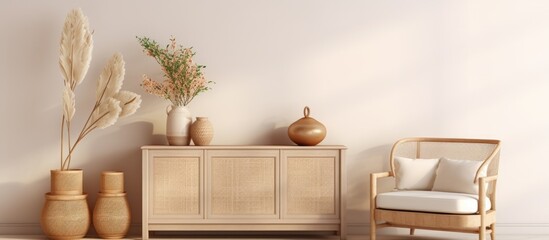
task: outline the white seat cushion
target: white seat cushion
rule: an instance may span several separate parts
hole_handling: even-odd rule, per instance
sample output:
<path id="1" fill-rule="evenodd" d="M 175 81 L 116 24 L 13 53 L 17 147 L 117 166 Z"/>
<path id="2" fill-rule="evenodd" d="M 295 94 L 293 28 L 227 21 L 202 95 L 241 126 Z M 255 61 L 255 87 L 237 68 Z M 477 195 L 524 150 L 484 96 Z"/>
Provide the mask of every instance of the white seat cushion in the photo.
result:
<path id="1" fill-rule="evenodd" d="M 378 194 L 376 200 L 377 208 L 412 211 L 443 213 L 460 214 L 472 214 L 478 212 L 478 196 L 473 194 L 430 191 L 396 191 Z M 486 196 L 485 206 L 487 210 L 490 209 L 491 205 L 490 201 Z"/>

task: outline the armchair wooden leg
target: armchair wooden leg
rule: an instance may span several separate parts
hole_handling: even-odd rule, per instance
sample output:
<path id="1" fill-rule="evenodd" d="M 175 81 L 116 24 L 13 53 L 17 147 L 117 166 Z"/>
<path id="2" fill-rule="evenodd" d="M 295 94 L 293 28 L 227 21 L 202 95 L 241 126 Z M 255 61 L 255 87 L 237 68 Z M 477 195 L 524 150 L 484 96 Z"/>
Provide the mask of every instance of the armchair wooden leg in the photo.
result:
<path id="1" fill-rule="evenodd" d="M 370 240 L 376 240 L 376 224 L 377 223 L 373 222 L 369 225 L 371 225 L 370 232 Z"/>
<path id="2" fill-rule="evenodd" d="M 481 224 L 481 226 L 479 229 L 479 240 L 485 240 L 486 234 L 486 226 L 482 226 L 483 225 L 485 224 Z"/>
<path id="3" fill-rule="evenodd" d="M 492 230 L 490 234 L 491 238 L 491 240 L 495 240 L 495 223 L 494 223 L 490 225 L 490 229 Z"/>
<path id="4" fill-rule="evenodd" d="M 415 233 L 415 228 L 410 228 L 410 235 L 414 235 Z"/>

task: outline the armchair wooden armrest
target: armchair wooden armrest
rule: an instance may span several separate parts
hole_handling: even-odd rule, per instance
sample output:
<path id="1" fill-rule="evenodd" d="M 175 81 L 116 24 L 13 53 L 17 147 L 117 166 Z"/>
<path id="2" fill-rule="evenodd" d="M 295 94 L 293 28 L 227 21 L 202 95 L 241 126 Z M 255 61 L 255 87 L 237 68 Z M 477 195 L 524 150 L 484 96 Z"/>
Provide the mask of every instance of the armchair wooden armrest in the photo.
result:
<path id="1" fill-rule="evenodd" d="M 373 177 L 377 178 L 392 177 L 391 172 L 386 171 L 388 172 L 383 172 L 371 173 L 370 175 Z"/>
<path id="2" fill-rule="evenodd" d="M 498 176 L 497 175 L 493 175 L 493 176 L 480 177 L 479 180 L 479 210 L 481 213 L 486 211 L 485 206 L 485 198 L 487 195 L 487 185 L 491 182 L 493 182 L 492 186 L 492 190 L 488 195 L 489 200 L 490 198 L 491 206 L 491 210 L 495 210 L 496 208 L 495 190 Z"/>
<path id="3" fill-rule="evenodd" d="M 373 200 L 377 194 L 377 179 L 389 177 L 393 177 L 392 176 L 391 172 L 379 172 L 377 173 L 371 173 L 370 176 L 370 199 Z M 375 208 L 375 205 L 374 206 Z"/>
<path id="4" fill-rule="evenodd" d="M 487 176 L 478 178 L 482 181 L 485 181 L 486 183 L 494 181 L 497 181 L 498 175 L 495 175 L 491 176 Z"/>

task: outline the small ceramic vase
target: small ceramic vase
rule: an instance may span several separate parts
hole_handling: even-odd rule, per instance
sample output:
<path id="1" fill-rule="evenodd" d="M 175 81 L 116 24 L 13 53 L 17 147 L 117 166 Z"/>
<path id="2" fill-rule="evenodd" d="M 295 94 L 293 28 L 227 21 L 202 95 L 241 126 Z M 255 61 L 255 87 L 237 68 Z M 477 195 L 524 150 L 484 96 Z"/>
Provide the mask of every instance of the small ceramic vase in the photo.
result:
<path id="1" fill-rule="evenodd" d="M 209 145 L 211 141 L 213 138 L 213 127 L 211 123 L 208 119 L 207 117 L 197 117 L 195 122 L 191 125 L 191 136 L 193 141 L 195 145 L 200 146 L 204 146 Z"/>

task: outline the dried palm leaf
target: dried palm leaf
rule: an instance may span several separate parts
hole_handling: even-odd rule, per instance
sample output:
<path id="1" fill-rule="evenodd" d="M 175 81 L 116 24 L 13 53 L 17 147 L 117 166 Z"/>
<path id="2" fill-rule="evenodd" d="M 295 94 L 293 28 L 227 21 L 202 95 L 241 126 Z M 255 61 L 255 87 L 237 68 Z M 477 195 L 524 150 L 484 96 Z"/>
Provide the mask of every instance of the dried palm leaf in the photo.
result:
<path id="1" fill-rule="evenodd" d="M 93 112 L 92 119 L 92 128 L 98 128 L 102 129 L 112 125 L 117 121 L 122 109 L 120 106 L 120 101 L 114 98 L 109 98 L 97 107 L 98 108 Z"/>
<path id="2" fill-rule="evenodd" d="M 120 90 L 124 79 L 125 71 L 124 67 L 125 63 L 121 54 L 116 52 L 111 58 L 107 64 L 104 68 L 99 78 L 96 93 L 96 100 L 99 105 L 104 100 L 112 97 L 116 95 Z"/>
<path id="3" fill-rule="evenodd" d="M 122 109 L 121 114 L 120 112 L 120 117 L 123 117 L 131 115 L 135 113 L 136 111 L 140 106 L 142 99 L 141 101 L 141 96 L 135 93 L 128 91 L 121 91 L 113 97 L 120 101 L 120 106 Z"/>
<path id="4" fill-rule="evenodd" d="M 82 82 L 89 68 L 93 46 L 93 42 L 92 35 L 89 29 L 89 25 L 87 17 L 83 14 L 81 9 L 74 9 L 67 15 L 61 36 L 60 47 L 60 52 L 59 63 L 62 74 L 64 78 L 64 82 L 66 86 L 70 86 L 73 91 L 75 87 Z"/>

